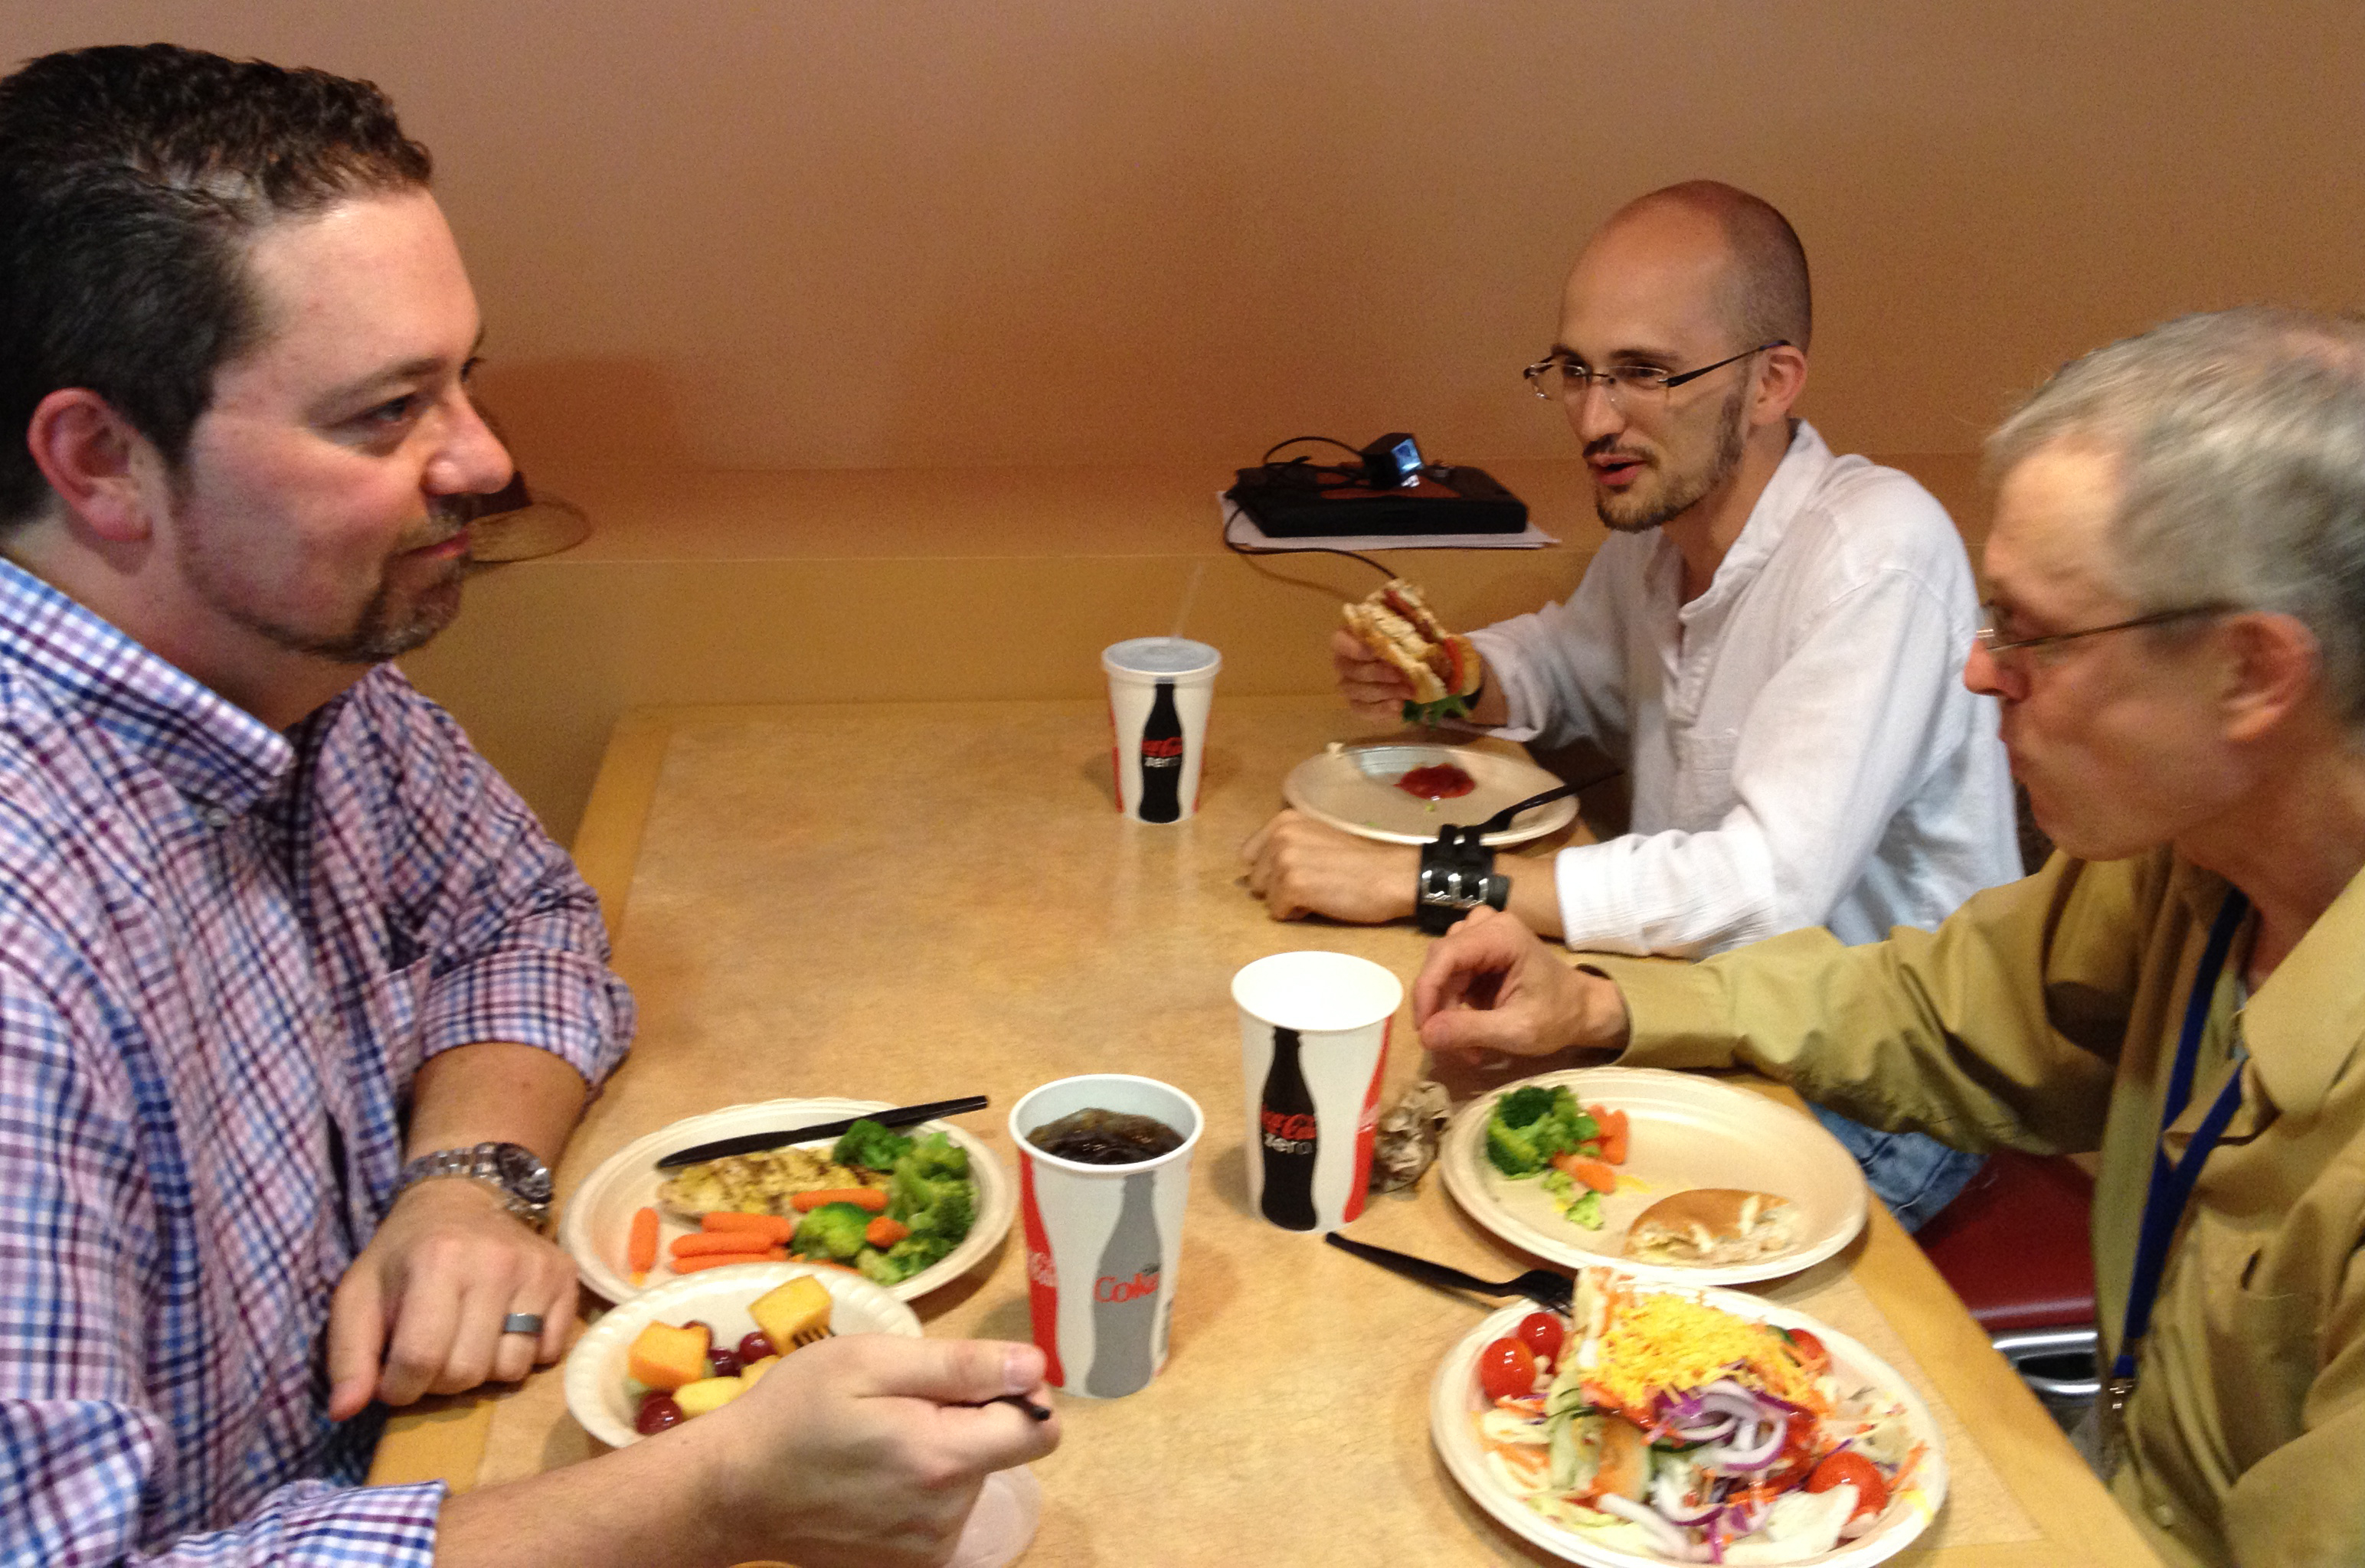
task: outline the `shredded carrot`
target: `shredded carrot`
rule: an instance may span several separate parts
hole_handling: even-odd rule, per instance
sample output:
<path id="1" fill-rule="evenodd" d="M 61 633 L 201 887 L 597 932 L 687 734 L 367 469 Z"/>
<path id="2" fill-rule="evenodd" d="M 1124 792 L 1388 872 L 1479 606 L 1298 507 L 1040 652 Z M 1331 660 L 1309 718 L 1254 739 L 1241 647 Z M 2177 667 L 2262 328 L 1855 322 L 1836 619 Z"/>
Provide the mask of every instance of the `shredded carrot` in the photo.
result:
<path id="1" fill-rule="evenodd" d="M 678 1274 L 686 1274 L 714 1267 L 764 1260 L 785 1260 L 788 1255 L 785 1248 L 774 1247 L 762 1251 L 719 1252 L 688 1256 L 677 1256 L 671 1262 L 672 1271 Z"/>
<path id="2" fill-rule="evenodd" d="M 888 1204 L 888 1194 L 881 1189 L 866 1187 L 796 1193 L 790 1196 L 791 1204 L 801 1213 L 806 1213 L 828 1204 L 842 1202 L 853 1204 L 875 1214 L 883 1212 Z"/>
<path id="3" fill-rule="evenodd" d="M 656 1260 L 659 1217 L 655 1208 L 644 1206 L 636 1211 L 632 1220 L 627 1250 L 627 1263 L 634 1287 L 642 1284 Z"/>
<path id="4" fill-rule="evenodd" d="M 701 1215 L 701 1230 L 707 1233 L 745 1232 L 761 1233 L 774 1244 L 784 1244 L 793 1232 L 793 1222 L 786 1216 L 775 1215 L 713 1211 Z"/>
<path id="5" fill-rule="evenodd" d="M 870 1221 L 866 1228 L 865 1239 L 870 1246 L 882 1249 L 889 1249 L 910 1235 L 909 1226 L 902 1222 L 881 1215 Z"/>
<path id="6" fill-rule="evenodd" d="M 674 1258 L 712 1255 L 722 1253 L 760 1253 L 778 1244 L 759 1233 L 743 1231 L 729 1231 L 714 1233 L 694 1233 L 677 1238 L 670 1243 L 668 1250 Z"/>

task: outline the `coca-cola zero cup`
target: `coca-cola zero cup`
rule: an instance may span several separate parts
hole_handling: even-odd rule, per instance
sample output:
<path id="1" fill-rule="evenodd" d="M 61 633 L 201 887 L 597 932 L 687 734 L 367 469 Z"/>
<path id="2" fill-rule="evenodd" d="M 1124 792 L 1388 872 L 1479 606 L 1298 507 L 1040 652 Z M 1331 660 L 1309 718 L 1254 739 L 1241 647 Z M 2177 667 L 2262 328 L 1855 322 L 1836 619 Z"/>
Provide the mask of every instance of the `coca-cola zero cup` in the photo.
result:
<path id="1" fill-rule="evenodd" d="M 1103 652 L 1103 665 L 1108 678 L 1114 769 L 1118 808 L 1130 820 L 1168 824 L 1195 813 L 1213 681 L 1221 666 L 1221 654 L 1207 644 L 1181 637 L 1145 637 L 1115 644 Z"/>
<path id="2" fill-rule="evenodd" d="M 1019 1170 L 1033 1338 L 1048 1357 L 1047 1383 L 1065 1392 L 1096 1397 L 1119 1397 L 1145 1387 L 1165 1361 L 1192 1155 L 1204 1122 L 1192 1097 L 1160 1081 L 1127 1074 L 1095 1074 L 1054 1081 L 1029 1092 L 1011 1110 L 1010 1129 L 1021 1154 Z M 1087 1108 L 1154 1118 L 1181 1137 L 1180 1146 L 1145 1160 L 1098 1165 L 1062 1158 L 1035 1146 L 1029 1133 Z"/>
<path id="3" fill-rule="evenodd" d="M 1276 954 L 1244 966 L 1232 982 L 1241 1023 L 1250 1199 L 1252 1208 L 1283 1228 L 1311 1231 L 1335 1230 L 1362 1214 L 1367 1184 L 1390 1026 L 1403 996 L 1402 984 L 1388 969 L 1360 958 L 1319 950 Z"/>

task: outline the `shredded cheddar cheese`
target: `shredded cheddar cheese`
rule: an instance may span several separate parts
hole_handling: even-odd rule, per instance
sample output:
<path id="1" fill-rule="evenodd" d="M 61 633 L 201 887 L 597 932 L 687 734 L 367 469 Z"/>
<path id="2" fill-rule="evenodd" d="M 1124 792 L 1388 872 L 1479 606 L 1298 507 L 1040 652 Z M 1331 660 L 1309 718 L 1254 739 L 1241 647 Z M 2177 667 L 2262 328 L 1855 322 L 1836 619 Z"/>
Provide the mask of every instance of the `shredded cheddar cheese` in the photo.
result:
<path id="1" fill-rule="evenodd" d="M 1746 1321 L 1721 1310 L 1672 1294 L 1623 1294 L 1612 1305 L 1602 1338 L 1599 1362 L 1588 1380 L 1608 1399 L 1631 1411 L 1648 1410 L 1658 1392 L 1694 1390 L 1729 1375 L 1745 1385 L 1821 1414 L 1829 1406 L 1781 1334 L 1770 1326 Z"/>

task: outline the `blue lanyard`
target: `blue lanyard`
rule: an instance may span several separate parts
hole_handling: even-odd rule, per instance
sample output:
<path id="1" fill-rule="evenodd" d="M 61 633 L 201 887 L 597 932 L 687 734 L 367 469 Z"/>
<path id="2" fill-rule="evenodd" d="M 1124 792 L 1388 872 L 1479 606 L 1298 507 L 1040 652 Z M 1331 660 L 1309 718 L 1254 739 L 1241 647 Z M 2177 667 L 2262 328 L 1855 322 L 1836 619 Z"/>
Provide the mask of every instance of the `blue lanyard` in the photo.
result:
<path id="1" fill-rule="evenodd" d="M 2240 1102 L 2241 1073 L 2237 1058 L 2233 1072 L 2192 1137 L 2181 1158 L 2172 1166 L 2157 1146 L 2141 1226 L 2120 1349 L 2113 1368 L 2113 1379 L 2133 1380 L 2136 1350 L 2147 1328 L 2170 1243 L 2203 1164 Z M 2248 910 L 2247 899 L 2238 890 L 2228 894 L 2213 927 L 2193 981 L 2161 1122 L 2161 1138 L 2189 1103 L 2200 1043 L 2231 944 Z"/>

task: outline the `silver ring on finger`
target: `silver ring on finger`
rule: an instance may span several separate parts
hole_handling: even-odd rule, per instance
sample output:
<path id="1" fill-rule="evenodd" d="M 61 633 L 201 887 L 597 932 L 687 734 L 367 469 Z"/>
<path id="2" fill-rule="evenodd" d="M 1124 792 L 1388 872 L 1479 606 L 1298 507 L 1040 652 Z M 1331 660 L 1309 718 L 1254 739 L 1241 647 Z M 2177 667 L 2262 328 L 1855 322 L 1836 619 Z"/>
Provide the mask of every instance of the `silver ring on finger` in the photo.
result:
<path id="1" fill-rule="evenodd" d="M 505 1316 L 502 1326 L 502 1333 L 540 1336 L 545 1320 L 541 1315 L 524 1312 L 511 1312 Z"/>

